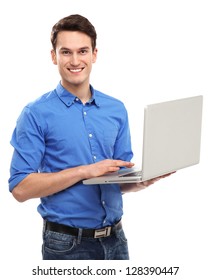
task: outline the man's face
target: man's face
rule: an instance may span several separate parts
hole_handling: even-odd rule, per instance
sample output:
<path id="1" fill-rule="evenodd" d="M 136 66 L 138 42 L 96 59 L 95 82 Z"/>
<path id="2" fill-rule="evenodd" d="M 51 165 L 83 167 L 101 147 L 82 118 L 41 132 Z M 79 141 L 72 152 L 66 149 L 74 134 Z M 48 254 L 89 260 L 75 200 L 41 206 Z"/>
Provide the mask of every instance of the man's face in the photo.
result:
<path id="1" fill-rule="evenodd" d="M 58 65 L 58 69 L 61 76 L 61 81 L 63 86 L 67 89 L 84 86 L 89 86 L 89 78 L 92 67 L 92 63 L 96 62 L 97 52 L 96 48 L 93 52 L 91 42 L 91 38 L 85 34 L 81 32 L 73 31 L 63 31 L 58 33 L 57 39 L 56 50 L 51 50 L 52 59 L 54 64 Z"/>

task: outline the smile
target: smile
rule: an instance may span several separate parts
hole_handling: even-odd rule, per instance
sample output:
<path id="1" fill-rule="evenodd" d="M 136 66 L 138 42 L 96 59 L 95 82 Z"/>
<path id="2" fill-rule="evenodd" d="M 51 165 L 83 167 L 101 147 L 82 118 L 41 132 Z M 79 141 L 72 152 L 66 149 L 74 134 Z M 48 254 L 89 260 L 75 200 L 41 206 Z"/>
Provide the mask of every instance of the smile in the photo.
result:
<path id="1" fill-rule="evenodd" d="M 69 71 L 73 73 L 77 73 L 81 72 L 84 68 L 78 68 L 76 69 L 68 69 Z"/>

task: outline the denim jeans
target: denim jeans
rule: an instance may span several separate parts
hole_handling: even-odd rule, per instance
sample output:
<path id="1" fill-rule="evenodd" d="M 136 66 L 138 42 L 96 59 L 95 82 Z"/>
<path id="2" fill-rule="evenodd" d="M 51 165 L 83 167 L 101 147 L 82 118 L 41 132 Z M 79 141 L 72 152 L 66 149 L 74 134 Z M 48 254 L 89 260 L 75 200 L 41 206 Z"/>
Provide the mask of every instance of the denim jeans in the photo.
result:
<path id="1" fill-rule="evenodd" d="M 111 235 L 107 237 L 99 238 L 80 237 L 67 234 L 60 233 L 47 230 L 43 233 L 43 243 L 42 250 L 43 260 L 128 260 L 129 258 L 127 242 L 123 229 L 121 228 Z"/>

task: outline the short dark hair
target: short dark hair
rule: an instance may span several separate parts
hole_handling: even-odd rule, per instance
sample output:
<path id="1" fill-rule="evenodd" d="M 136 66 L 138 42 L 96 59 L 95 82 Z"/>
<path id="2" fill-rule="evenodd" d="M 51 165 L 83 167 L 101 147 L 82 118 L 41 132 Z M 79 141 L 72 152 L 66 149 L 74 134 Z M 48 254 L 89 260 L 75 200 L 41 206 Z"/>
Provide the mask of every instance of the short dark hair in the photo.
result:
<path id="1" fill-rule="evenodd" d="M 79 31 L 84 33 L 90 37 L 91 39 L 91 43 L 93 51 L 94 50 L 96 46 L 96 42 L 97 36 L 96 31 L 94 27 L 89 21 L 88 19 L 78 14 L 74 14 L 63 18 L 56 23 L 53 27 L 51 33 L 51 40 L 52 46 L 54 50 L 56 49 L 57 37 L 57 36 L 60 31 Z"/>

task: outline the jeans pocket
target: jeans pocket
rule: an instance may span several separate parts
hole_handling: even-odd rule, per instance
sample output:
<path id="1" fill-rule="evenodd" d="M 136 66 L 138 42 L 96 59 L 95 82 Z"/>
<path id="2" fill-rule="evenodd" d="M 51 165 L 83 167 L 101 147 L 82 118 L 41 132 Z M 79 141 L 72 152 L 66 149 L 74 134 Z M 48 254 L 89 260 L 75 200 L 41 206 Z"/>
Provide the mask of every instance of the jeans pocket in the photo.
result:
<path id="1" fill-rule="evenodd" d="M 45 252 L 60 254 L 66 253 L 72 251 L 75 246 L 76 246 L 76 242 L 77 238 L 75 236 L 59 233 L 50 231 L 46 231 L 44 235 L 44 243 L 43 245 Z"/>
<path id="2" fill-rule="evenodd" d="M 118 229 L 117 236 L 123 243 L 127 243 L 127 238 L 126 237 L 123 229 L 120 229 L 119 231 Z"/>

